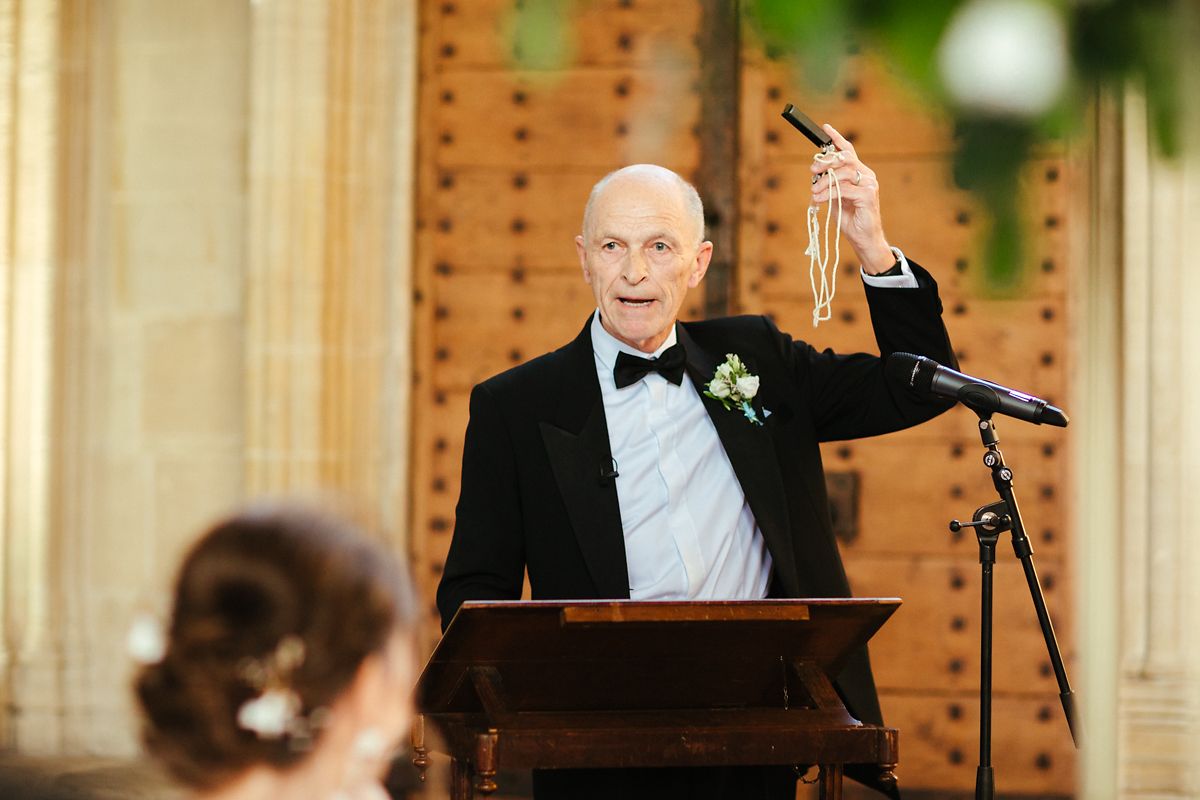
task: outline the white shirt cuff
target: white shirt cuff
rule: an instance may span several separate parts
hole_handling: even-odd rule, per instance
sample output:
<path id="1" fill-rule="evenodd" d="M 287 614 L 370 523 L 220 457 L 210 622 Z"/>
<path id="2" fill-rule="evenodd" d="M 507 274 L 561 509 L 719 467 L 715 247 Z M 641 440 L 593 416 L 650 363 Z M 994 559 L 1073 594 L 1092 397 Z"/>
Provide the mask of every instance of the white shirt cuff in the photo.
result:
<path id="1" fill-rule="evenodd" d="M 880 288 L 918 288 L 919 284 L 904 255 L 897 247 L 890 247 L 900 265 L 902 275 L 890 276 L 869 275 L 860 267 L 860 273 L 864 282 L 868 285 Z"/>

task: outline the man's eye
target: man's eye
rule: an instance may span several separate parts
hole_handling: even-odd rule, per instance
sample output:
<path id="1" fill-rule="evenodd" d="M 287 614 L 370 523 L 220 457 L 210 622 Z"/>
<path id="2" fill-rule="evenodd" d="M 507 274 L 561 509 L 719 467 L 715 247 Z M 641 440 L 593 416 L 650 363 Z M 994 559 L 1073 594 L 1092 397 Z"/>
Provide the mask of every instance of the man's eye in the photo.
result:
<path id="1" fill-rule="evenodd" d="M 606 242 L 602 245 L 602 249 L 610 251 L 615 251 L 617 248 L 617 244 L 614 242 Z"/>
<path id="2" fill-rule="evenodd" d="M 654 242 L 654 248 L 656 252 L 666 252 L 668 248 L 666 244 L 662 242 Z"/>

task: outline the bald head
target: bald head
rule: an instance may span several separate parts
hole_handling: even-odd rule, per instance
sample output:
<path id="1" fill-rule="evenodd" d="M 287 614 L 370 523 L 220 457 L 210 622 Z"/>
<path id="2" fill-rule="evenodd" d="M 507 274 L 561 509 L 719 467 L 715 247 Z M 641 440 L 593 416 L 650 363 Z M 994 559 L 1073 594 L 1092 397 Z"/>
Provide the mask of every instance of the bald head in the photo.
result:
<path id="1" fill-rule="evenodd" d="M 681 205 L 694 233 L 694 239 L 687 244 L 698 245 L 704 240 L 704 218 L 702 201 L 696 189 L 679 175 L 671 170 L 654 164 L 633 164 L 611 172 L 595 184 L 590 193 L 584 210 L 582 231 L 585 239 L 590 239 L 594 234 L 596 210 L 602 199 L 607 199 L 627 188 L 635 188 L 657 192 L 677 200 Z"/>

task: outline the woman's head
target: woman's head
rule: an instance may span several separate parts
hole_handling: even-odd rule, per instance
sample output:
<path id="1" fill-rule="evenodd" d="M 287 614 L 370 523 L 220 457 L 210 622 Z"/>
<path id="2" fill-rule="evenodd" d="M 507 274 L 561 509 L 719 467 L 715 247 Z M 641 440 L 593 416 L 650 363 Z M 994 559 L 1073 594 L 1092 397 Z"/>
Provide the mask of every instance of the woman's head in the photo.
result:
<path id="1" fill-rule="evenodd" d="M 213 789 L 255 765 L 283 769 L 299 763 L 336 728 L 347 730 L 346 716 L 356 716 L 355 726 L 385 728 L 381 735 L 394 737 L 408 720 L 407 691 L 413 665 L 408 640 L 416 612 L 405 573 L 388 553 L 343 519 L 308 508 L 276 505 L 251 508 L 216 525 L 191 548 L 178 575 L 164 658 L 142 670 L 135 687 L 145 715 L 144 739 L 148 748 L 177 779 L 194 788 Z M 347 699 L 366 692 L 381 696 L 365 701 Z"/>

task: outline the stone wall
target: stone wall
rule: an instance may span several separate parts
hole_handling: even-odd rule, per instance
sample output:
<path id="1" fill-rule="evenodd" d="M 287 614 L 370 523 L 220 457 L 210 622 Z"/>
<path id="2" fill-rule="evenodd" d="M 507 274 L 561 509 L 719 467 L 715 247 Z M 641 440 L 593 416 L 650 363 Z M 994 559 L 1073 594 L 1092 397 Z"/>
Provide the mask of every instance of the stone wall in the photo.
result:
<path id="1" fill-rule="evenodd" d="M 184 547 L 205 523 L 249 495 L 319 489 L 340 493 L 405 546 L 409 238 L 415 23 L 412 4 L 402 1 L 250 3 L 228 0 L 72 0 L 0 3 L 0 203 L 5 204 L 0 236 L 0 321 L 2 469 L 0 727 L 3 744 L 29 753 L 131 753 L 134 741 L 123 636 L 135 610 L 166 611 L 165 590 Z"/>

